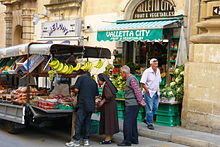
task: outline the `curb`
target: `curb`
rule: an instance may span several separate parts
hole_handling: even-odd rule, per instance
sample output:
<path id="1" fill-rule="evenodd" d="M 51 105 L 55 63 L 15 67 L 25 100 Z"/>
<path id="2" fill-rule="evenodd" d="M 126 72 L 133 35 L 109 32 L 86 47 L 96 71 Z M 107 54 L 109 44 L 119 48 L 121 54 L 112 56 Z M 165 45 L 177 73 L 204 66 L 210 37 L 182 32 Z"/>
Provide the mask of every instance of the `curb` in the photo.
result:
<path id="1" fill-rule="evenodd" d="M 160 132 L 156 131 L 149 130 L 149 131 L 138 129 L 138 134 L 141 136 L 154 139 L 164 141 L 171 142 L 171 134 L 167 133 Z"/>
<path id="2" fill-rule="evenodd" d="M 220 147 L 220 145 L 215 144 L 211 142 L 201 140 L 197 139 L 195 139 L 187 137 L 174 135 L 170 133 L 166 133 L 157 131 L 147 130 L 148 131 L 139 129 L 138 131 L 139 135 L 145 137 L 158 140 L 170 142 L 184 145 L 195 147 Z"/>
<path id="3" fill-rule="evenodd" d="M 158 140 L 170 142 L 178 144 L 185 145 L 193 147 L 220 147 L 220 145 L 215 143 L 198 139 L 191 138 L 183 136 L 176 135 L 171 133 L 160 132 L 160 131 L 146 129 L 146 130 L 141 127 L 139 123 L 138 124 L 138 132 L 139 136 L 145 137 Z M 119 120 L 119 128 L 120 132 L 123 132 L 123 120 Z"/>

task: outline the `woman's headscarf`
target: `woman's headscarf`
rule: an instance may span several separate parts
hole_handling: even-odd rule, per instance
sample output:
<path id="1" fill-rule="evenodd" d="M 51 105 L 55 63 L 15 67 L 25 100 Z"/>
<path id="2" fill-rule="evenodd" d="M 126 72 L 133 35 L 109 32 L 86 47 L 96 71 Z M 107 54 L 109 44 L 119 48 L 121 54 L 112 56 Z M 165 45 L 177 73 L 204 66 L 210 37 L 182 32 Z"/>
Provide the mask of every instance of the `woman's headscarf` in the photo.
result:
<path id="1" fill-rule="evenodd" d="M 117 88 L 115 87 L 111 81 L 108 76 L 102 73 L 100 74 L 98 74 L 98 79 L 102 81 L 106 82 L 106 83 L 109 87 L 112 93 L 114 94 L 118 92 Z"/>

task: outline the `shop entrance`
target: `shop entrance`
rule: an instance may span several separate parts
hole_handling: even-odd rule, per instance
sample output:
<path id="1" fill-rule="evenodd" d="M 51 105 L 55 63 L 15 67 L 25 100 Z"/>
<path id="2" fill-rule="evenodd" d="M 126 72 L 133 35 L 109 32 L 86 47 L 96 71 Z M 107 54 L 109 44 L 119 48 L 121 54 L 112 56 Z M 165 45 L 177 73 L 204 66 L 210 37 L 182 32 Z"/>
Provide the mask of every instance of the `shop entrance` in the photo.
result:
<path id="1" fill-rule="evenodd" d="M 132 62 L 136 64 L 136 67 L 142 68 L 146 68 L 150 66 L 149 64 L 149 60 L 152 58 L 157 58 L 159 62 L 159 68 L 163 71 L 167 70 L 165 69 L 167 62 L 167 52 L 168 43 L 164 42 L 163 43 L 153 42 L 143 42 L 139 41 L 137 42 L 131 41 L 133 42 L 129 42 L 125 41 L 123 45 L 124 49 L 122 50 L 125 52 L 123 52 L 125 59 L 125 61 L 123 62 L 127 63 Z"/>

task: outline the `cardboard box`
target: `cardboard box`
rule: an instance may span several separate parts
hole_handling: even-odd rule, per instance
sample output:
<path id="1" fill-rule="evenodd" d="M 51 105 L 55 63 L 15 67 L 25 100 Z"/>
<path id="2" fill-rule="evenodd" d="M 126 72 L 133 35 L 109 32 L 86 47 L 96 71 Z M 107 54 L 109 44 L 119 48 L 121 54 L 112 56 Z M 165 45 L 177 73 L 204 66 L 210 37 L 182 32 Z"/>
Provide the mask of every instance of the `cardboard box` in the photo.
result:
<path id="1" fill-rule="evenodd" d="M 17 64 L 21 70 L 25 73 L 28 71 L 28 66 L 29 68 L 29 72 L 32 72 L 45 58 L 43 56 L 39 55 L 33 55 L 29 57 L 29 63 L 27 58 L 23 63 L 21 62 L 17 63 Z"/>

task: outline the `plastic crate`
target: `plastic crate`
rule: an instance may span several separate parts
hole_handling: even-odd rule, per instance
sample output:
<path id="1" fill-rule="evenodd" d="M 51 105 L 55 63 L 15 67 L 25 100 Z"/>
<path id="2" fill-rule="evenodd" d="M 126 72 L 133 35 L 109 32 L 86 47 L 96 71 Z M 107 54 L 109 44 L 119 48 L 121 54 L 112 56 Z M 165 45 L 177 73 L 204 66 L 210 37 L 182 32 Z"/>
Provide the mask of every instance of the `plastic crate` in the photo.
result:
<path id="1" fill-rule="evenodd" d="M 160 115 L 157 115 L 156 118 L 156 124 L 158 125 L 167 126 L 171 127 L 180 125 L 180 116 L 179 115 L 175 116 Z"/>
<path id="2" fill-rule="evenodd" d="M 158 109 L 156 113 L 157 114 L 161 115 L 162 114 L 171 116 L 175 116 L 180 114 L 181 105 L 179 104 L 166 104 L 160 103 L 158 107 Z"/>
<path id="3" fill-rule="evenodd" d="M 135 76 L 139 82 L 140 82 L 142 75 L 135 75 Z"/>
<path id="4" fill-rule="evenodd" d="M 137 118 L 144 118 L 145 117 L 145 113 L 143 112 L 139 112 Z"/>
<path id="5" fill-rule="evenodd" d="M 72 105 L 62 104 L 58 104 L 58 109 L 65 110 L 73 110 L 73 106 Z"/>
<path id="6" fill-rule="evenodd" d="M 95 134 L 99 133 L 99 121 L 95 120 L 91 120 L 90 133 L 91 134 Z"/>
<path id="7" fill-rule="evenodd" d="M 139 122 L 143 122 L 144 120 L 144 118 L 137 118 L 138 123 Z"/>
<path id="8" fill-rule="evenodd" d="M 141 112 L 145 112 L 145 107 L 141 106 L 139 110 L 139 114 Z"/>
<path id="9" fill-rule="evenodd" d="M 102 95 L 103 91 L 103 88 L 98 88 L 99 94 L 100 95 Z"/>
<path id="10" fill-rule="evenodd" d="M 125 106 L 124 101 L 117 101 L 117 110 L 124 110 L 125 108 Z"/>
<path id="11" fill-rule="evenodd" d="M 164 86 L 166 83 L 166 78 L 162 78 L 162 81 L 160 82 L 160 86 Z"/>
<path id="12" fill-rule="evenodd" d="M 124 117 L 124 111 L 119 110 L 117 113 L 118 113 L 118 119 L 123 119 Z"/>
<path id="13" fill-rule="evenodd" d="M 116 98 L 125 99 L 124 93 L 125 95 L 124 91 L 118 91 L 116 94 Z"/>
<path id="14" fill-rule="evenodd" d="M 139 122 L 143 122 L 145 117 L 145 113 L 144 112 L 140 112 L 140 110 L 137 117 L 137 121 Z"/>

